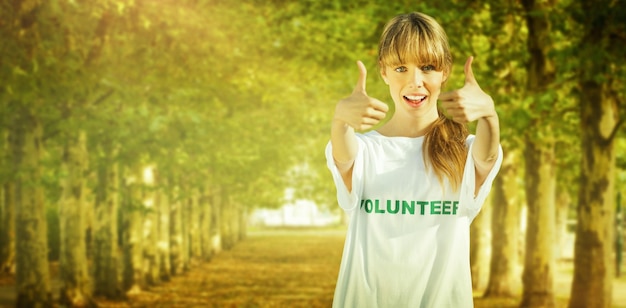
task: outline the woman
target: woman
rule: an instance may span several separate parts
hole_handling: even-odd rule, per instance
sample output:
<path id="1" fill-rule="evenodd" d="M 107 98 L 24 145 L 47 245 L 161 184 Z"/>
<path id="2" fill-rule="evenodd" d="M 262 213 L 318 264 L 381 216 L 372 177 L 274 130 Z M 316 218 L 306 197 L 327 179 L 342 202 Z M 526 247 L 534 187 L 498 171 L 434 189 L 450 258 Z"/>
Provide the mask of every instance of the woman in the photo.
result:
<path id="1" fill-rule="evenodd" d="M 501 163 L 502 153 L 499 144 L 499 123 L 492 98 L 481 90 L 472 73 L 471 65 L 473 58 L 469 57 L 465 65 L 465 85 L 460 89 L 445 93 L 440 92 L 451 72 L 452 59 L 444 30 L 433 18 L 421 13 L 398 15 L 386 25 L 380 41 L 378 58 L 381 75 L 388 87 L 396 109 L 389 120 L 377 129 L 364 133 L 354 133 L 369 130 L 385 118 L 388 108 L 386 104 L 368 96 L 365 90 L 366 70 L 362 62 L 356 62 L 361 72 L 353 94 L 337 103 L 331 130 L 331 139 L 326 150 L 326 157 L 337 188 L 338 203 L 351 216 L 333 303 L 333 307 L 473 307 L 469 257 L 469 225 L 481 208 Z M 469 134 L 466 123 L 477 121 L 475 136 Z M 438 98 L 447 116 L 437 107 Z"/>

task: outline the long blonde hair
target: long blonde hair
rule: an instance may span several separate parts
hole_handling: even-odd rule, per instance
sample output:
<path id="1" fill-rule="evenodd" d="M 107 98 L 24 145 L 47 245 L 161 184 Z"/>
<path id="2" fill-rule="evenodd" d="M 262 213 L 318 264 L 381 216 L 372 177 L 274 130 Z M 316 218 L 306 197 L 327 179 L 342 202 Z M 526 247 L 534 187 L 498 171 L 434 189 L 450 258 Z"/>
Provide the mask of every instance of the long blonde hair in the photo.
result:
<path id="1" fill-rule="evenodd" d="M 380 40 L 378 52 L 378 60 L 381 71 L 386 67 L 409 63 L 429 64 L 435 66 L 436 71 L 443 71 L 445 76 L 449 76 L 452 65 L 452 58 L 446 33 L 440 25 L 430 16 L 417 12 L 396 16 L 387 23 Z M 423 150 L 425 163 L 429 167 L 428 160 L 441 184 L 447 178 L 455 192 L 460 186 L 468 151 L 465 142 L 469 132 L 466 125 L 454 121 L 445 117 L 439 109 L 439 117 L 432 125 L 425 137 Z"/>

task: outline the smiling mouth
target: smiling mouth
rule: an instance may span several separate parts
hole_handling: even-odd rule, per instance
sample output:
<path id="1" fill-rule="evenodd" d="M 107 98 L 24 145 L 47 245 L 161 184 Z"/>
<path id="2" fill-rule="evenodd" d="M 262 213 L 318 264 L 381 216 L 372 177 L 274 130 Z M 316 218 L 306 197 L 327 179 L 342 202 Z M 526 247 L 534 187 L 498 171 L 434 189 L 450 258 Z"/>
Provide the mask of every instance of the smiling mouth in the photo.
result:
<path id="1" fill-rule="evenodd" d="M 420 96 L 407 95 L 403 96 L 404 100 L 410 105 L 415 106 L 419 106 L 422 102 L 426 100 L 427 96 Z"/>

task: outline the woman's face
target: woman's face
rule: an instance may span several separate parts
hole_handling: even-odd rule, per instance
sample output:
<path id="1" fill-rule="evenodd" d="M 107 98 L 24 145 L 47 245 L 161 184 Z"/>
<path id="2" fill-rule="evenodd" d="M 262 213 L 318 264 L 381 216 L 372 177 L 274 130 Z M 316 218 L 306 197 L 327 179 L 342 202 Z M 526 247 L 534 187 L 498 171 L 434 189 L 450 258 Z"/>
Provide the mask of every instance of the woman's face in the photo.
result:
<path id="1" fill-rule="evenodd" d="M 386 66 L 381 73 L 382 76 L 388 86 L 396 108 L 396 113 L 402 110 L 411 115 L 423 117 L 424 116 L 433 116 L 438 117 L 437 108 L 437 100 L 440 93 L 442 85 L 447 77 L 442 70 L 437 71 L 433 65 L 427 64 L 408 63 L 404 64 L 391 66 Z"/>

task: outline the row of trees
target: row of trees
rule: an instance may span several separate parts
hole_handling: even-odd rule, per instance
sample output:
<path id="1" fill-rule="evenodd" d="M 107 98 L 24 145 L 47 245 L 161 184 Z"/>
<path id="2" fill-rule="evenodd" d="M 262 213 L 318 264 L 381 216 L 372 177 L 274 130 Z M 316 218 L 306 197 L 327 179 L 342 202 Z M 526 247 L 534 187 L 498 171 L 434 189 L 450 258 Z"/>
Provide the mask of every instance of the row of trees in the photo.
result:
<path id="1" fill-rule="evenodd" d="M 93 295 L 117 298 L 184 271 L 193 257 L 207 260 L 218 249 L 231 247 L 242 234 L 239 228 L 245 205 L 279 204 L 286 182 L 287 167 L 294 164 L 291 156 L 312 144 L 291 131 L 320 120 L 306 116 L 307 103 L 279 102 L 287 98 L 301 98 L 312 90 L 296 86 L 307 83 L 311 76 L 301 76 L 281 55 L 295 38 L 276 38 L 277 29 L 267 26 L 280 16 L 269 15 L 273 6 L 259 12 L 253 3 L 233 4 L 216 1 L 14 1 L 0 2 L 0 79 L 3 85 L 0 94 L 2 210 L 1 270 L 16 273 L 17 306 L 48 306 L 51 302 L 48 251 L 58 251 L 61 285 L 60 302 L 70 306 L 93 305 Z M 58 213 L 59 234 L 53 234 L 45 214 Z M 152 182 L 144 180 L 144 170 L 152 170 Z M 288 85 L 284 80 L 299 81 Z"/>
<path id="2" fill-rule="evenodd" d="M 19 305 L 45 305 L 51 303 L 47 251 L 54 250 L 45 213 L 58 212 L 61 300 L 71 307 L 92 304 L 94 294 L 115 298 L 168 278 L 189 267 L 193 259 L 209 259 L 218 249 L 231 247 L 245 232 L 245 212 L 254 207 L 280 205 L 285 187 L 294 186 L 299 196 L 334 205 L 334 192 L 322 155 L 335 102 L 352 88 L 357 72 L 353 62 L 361 58 L 373 73 L 377 41 L 384 23 L 394 14 L 416 10 L 435 16 L 446 29 L 459 64 L 470 54 L 476 56 L 476 76 L 487 92 L 493 95 L 500 115 L 506 160 L 494 188 L 493 227 L 495 231 L 488 296 L 509 296 L 515 280 L 516 226 L 520 205 L 528 204 L 522 307 L 554 306 L 552 248 L 557 197 L 577 203 L 576 265 L 571 307 L 609 307 L 611 298 L 611 258 L 616 156 L 615 139 L 623 135 L 624 77 L 626 30 L 624 0 L 587 3 L 564 1 L 403 1 L 297 1 L 143 0 L 66 1 L 62 0 L 9 0 L 0 2 L 0 131 L 3 140 L 0 167 L 1 192 L 0 263 L 4 272 L 15 267 Z M 369 78 L 368 94 L 383 99 L 389 95 L 380 78 Z M 449 88 L 462 84 L 462 65 L 456 65 Z"/>
<path id="3" fill-rule="evenodd" d="M 524 250 L 521 307 L 554 307 L 555 243 L 559 243 L 567 217 L 576 216 L 575 267 L 569 307 L 611 307 L 612 294 L 615 212 L 616 151 L 615 146 L 624 118 L 624 87 L 618 82 L 625 77 L 623 67 L 626 57 L 623 47 L 626 42 L 626 26 L 623 13 L 616 8 L 624 2 L 584 2 L 523 0 L 518 3 L 489 3 L 491 24 L 496 30 L 490 42 L 493 69 L 500 80 L 494 80 L 491 93 L 497 93 L 498 101 L 507 105 L 500 109 L 504 127 L 503 140 L 506 156 L 501 173 L 494 186 L 490 275 L 485 296 L 510 296 L 515 293 L 518 250 Z M 526 202 L 528 216 L 524 247 L 519 249 L 517 242 L 520 206 Z M 519 174 L 523 174 L 524 194 L 519 195 Z M 576 204 L 574 216 L 569 214 L 569 204 Z"/>

